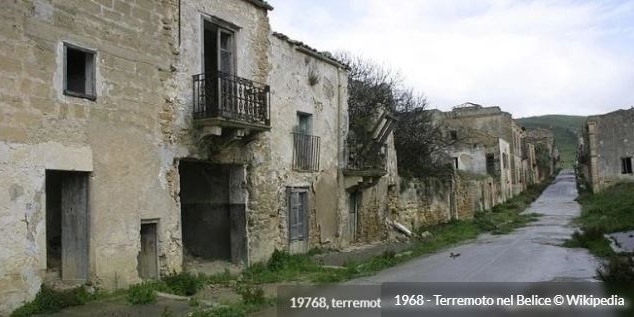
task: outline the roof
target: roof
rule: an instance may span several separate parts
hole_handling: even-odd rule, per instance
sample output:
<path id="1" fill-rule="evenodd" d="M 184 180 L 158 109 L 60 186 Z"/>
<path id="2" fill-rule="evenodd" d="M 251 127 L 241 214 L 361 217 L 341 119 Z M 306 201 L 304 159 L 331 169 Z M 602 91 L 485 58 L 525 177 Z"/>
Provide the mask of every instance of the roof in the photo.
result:
<path id="1" fill-rule="evenodd" d="M 263 0 L 245 0 L 248 2 L 260 8 L 267 10 L 272 10 L 274 9 L 270 4 Z"/>
<path id="2" fill-rule="evenodd" d="M 296 46 L 298 50 L 314 57 L 338 67 L 341 67 L 347 70 L 350 68 L 342 62 L 335 58 L 331 53 L 324 51 L 319 51 L 315 49 L 300 41 L 294 40 L 290 38 L 284 34 L 277 32 L 273 32 L 272 35 L 292 45 Z"/>

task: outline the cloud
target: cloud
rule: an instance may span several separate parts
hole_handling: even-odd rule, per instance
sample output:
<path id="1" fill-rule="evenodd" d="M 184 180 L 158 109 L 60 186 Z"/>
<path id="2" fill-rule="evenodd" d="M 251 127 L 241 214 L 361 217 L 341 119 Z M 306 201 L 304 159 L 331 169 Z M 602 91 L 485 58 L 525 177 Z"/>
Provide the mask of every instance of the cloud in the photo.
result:
<path id="1" fill-rule="evenodd" d="M 586 115 L 611 111 L 615 109 L 634 105 L 634 3 L 606 1 L 523 1 L 501 0 L 479 1 L 420 1 L 348 0 L 304 1 L 272 0 L 275 9 L 271 14 L 271 21 L 274 29 L 323 50 L 345 50 L 383 62 L 401 71 L 409 85 L 426 94 L 433 107 L 445 110 L 466 101 L 499 106 L 517 117 L 554 113 Z"/>

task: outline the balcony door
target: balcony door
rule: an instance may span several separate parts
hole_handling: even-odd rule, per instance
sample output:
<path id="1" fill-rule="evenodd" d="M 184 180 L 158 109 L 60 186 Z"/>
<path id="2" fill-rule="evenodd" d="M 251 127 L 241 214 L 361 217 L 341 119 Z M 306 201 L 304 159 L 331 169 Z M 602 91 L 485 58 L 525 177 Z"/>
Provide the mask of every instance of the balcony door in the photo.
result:
<path id="1" fill-rule="evenodd" d="M 228 74 L 235 74 L 235 53 L 234 32 L 227 28 L 222 27 L 213 22 L 205 20 L 204 23 L 204 44 L 203 48 L 204 66 L 204 72 L 208 74 L 213 74 L 219 71 Z"/>
<path id="2" fill-rule="evenodd" d="M 204 20 L 203 57 L 203 65 L 205 76 L 205 92 L 206 105 L 211 108 L 205 110 L 211 112 L 213 115 L 234 117 L 241 112 L 240 106 L 237 102 L 238 88 L 233 77 L 235 73 L 235 47 L 234 32 L 217 24 L 212 21 Z"/>

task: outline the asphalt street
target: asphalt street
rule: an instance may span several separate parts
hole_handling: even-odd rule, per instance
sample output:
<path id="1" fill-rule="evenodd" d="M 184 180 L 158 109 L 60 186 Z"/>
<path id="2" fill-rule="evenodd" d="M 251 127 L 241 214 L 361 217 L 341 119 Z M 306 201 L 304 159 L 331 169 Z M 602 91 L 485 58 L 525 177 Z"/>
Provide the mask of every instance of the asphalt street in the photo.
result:
<path id="1" fill-rule="evenodd" d="M 351 281 L 349 284 L 395 282 L 532 282 L 555 281 L 595 281 L 596 271 L 599 265 L 598 261 L 584 249 L 573 249 L 561 247 L 561 243 L 570 237 L 576 228 L 570 223 L 580 212 L 580 205 L 574 200 L 577 196 L 574 173 L 570 170 L 563 170 L 556 179 L 525 212 L 534 212 L 544 215 L 537 221 L 506 235 L 483 235 L 471 243 L 467 243 L 430 255 L 419 258 L 381 272 L 376 275 Z M 460 253 L 459 257 L 450 257 L 451 253 Z"/>

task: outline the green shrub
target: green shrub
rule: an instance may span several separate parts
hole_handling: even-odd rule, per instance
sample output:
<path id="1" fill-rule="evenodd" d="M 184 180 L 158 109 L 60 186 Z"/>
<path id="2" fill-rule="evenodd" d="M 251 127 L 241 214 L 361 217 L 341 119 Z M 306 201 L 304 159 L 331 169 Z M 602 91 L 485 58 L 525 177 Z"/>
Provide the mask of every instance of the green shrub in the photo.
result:
<path id="1" fill-rule="evenodd" d="M 36 314 L 54 313 L 68 307 L 82 305 L 96 298 L 96 294 L 90 294 L 84 285 L 77 288 L 61 291 L 55 290 L 45 285 L 42 285 L 40 290 L 33 301 L 27 303 L 13 312 L 11 316 L 21 317 L 30 316 Z"/>
<path id="2" fill-rule="evenodd" d="M 175 272 L 162 278 L 163 282 L 167 285 L 171 293 L 178 295 L 185 296 L 190 296 L 196 294 L 206 283 L 206 278 L 203 274 L 198 275 L 194 275 L 188 272 L 175 273 Z"/>
<path id="3" fill-rule="evenodd" d="M 128 303 L 134 305 L 155 303 L 157 298 L 156 295 L 156 283 L 152 282 L 144 282 L 140 284 L 132 285 L 128 290 L 126 299 Z"/>

